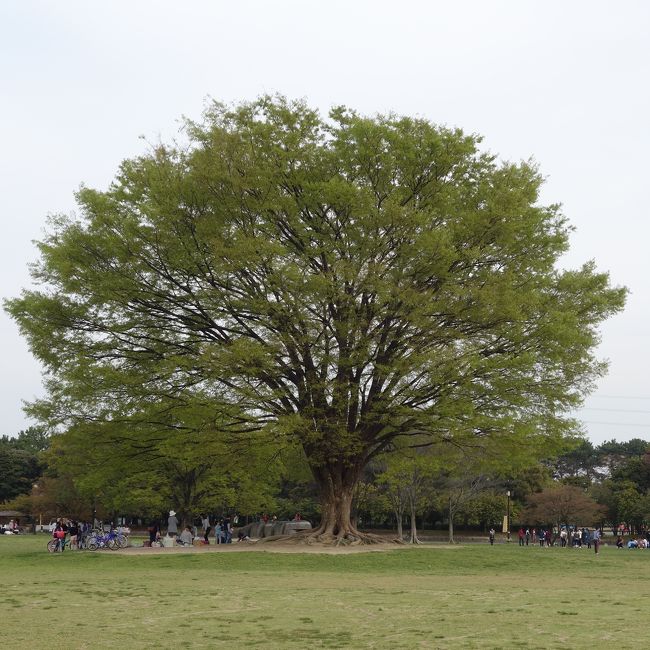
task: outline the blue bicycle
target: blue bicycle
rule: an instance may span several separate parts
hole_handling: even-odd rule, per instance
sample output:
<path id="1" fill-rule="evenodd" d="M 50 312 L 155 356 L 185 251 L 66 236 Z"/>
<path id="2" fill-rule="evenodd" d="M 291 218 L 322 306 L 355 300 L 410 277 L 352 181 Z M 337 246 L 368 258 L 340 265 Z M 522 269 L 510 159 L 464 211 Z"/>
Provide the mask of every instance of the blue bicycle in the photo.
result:
<path id="1" fill-rule="evenodd" d="M 116 550 L 127 547 L 128 540 L 125 535 L 114 530 L 111 530 L 107 533 L 95 532 L 89 537 L 86 543 L 86 549 L 93 551 L 103 548 L 107 548 L 110 550 Z"/>

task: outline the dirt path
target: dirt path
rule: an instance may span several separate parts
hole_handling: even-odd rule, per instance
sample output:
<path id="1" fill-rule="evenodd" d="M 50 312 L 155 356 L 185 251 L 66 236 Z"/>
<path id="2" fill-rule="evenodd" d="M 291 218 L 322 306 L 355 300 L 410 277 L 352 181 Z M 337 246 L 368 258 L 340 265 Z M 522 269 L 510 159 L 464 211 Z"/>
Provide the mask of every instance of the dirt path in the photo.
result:
<path id="1" fill-rule="evenodd" d="M 222 553 L 245 552 L 294 553 L 302 554 L 304 553 L 338 555 L 373 552 L 382 552 L 406 548 L 404 546 L 393 544 L 382 544 L 358 546 L 329 546 L 272 542 L 261 543 L 253 542 L 235 542 L 230 544 L 190 546 L 186 547 L 177 546 L 170 548 L 129 547 L 125 549 L 114 551 L 114 553 L 128 555 L 146 555 L 192 553 Z"/>

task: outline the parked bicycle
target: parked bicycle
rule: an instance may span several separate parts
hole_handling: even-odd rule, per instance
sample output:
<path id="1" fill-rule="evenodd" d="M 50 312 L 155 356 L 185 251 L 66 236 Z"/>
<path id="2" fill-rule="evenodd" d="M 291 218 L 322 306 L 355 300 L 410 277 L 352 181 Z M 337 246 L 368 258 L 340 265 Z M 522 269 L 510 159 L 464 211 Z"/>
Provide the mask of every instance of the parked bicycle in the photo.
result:
<path id="1" fill-rule="evenodd" d="M 119 532 L 116 530 L 111 530 L 105 533 L 98 531 L 93 531 L 93 532 L 86 542 L 86 549 L 93 551 L 103 548 L 107 548 L 110 550 L 116 550 L 127 547 L 128 543 L 128 538 L 123 532 Z"/>
<path id="2" fill-rule="evenodd" d="M 65 536 L 61 537 L 54 537 L 48 541 L 47 545 L 47 549 L 49 553 L 59 552 L 63 552 L 65 548 L 67 541 L 68 541 Z"/>

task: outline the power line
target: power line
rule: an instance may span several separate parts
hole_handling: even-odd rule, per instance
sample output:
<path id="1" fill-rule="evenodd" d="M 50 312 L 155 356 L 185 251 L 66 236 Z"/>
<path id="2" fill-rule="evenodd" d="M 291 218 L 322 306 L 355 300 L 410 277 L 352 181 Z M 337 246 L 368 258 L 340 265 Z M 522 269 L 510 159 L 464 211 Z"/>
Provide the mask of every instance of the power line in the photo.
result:
<path id="1" fill-rule="evenodd" d="M 644 424 L 636 423 L 609 422 L 599 421 L 595 421 L 583 420 L 581 419 L 580 421 L 586 424 L 596 424 L 614 426 L 624 426 L 645 427 L 650 428 L 650 423 L 642 423 Z"/>
<path id="2" fill-rule="evenodd" d="M 589 396 L 589 398 L 619 399 L 643 400 L 650 401 L 650 396 L 644 396 L 646 397 L 641 396 L 617 395 L 594 394 Z"/>
<path id="3" fill-rule="evenodd" d="M 623 409 L 612 408 L 590 407 L 582 407 L 578 410 L 590 410 L 601 411 L 616 412 L 627 413 L 646 414 L 650 414 L 650 410 L 645 410 Z"/>

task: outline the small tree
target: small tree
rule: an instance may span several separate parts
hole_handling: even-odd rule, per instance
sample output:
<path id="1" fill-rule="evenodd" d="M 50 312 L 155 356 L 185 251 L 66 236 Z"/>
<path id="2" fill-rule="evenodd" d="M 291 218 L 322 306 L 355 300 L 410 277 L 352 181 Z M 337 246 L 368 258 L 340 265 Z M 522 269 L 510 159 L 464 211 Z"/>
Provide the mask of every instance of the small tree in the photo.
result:
<path id="1" fill-rule="evenodd" d="M 583 489 L 570 485 L 556 485 L 531 496 L 526 514 L 530 521 L 540 524 L 555 524 L 558 528 L 563 524 L 577 523 L 591 525 L 596 524 L 602 517 L 605 509 L 593 499 L 587 495 Z"/>
<path id="2" fill-rule="evenodd" d="M 402 449 L 399 454 L 385 457 L 385 469 L 376 479 L 382 484 L 392 506 L 396 517 L 398 530 L 398 538 L 402 540 L 402 520 L 405 512 L 409 513 L 410 528 L 409 542 L 413 544 L 420 544 L 417 532 L 417 516 L 430 504 L 432 496 L 432 478 L 440 472 L 439 458 L 429 450 L 414 450 Z"/>
<path id="3" fill-rule="evenodd" d="M 482 474 L 473 475 L 469 473 L 465 475 L 448 476 L 443 480 L 441 485 L 446 501 L 448 516 L 448 540 L 450 544 L 454 544 L 454 520 L 462 508 L 490 487 L 495 482 L 489 476 Z"/>

